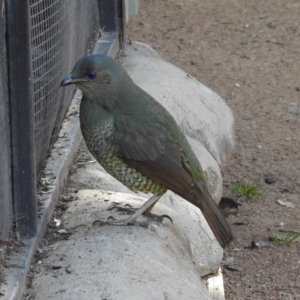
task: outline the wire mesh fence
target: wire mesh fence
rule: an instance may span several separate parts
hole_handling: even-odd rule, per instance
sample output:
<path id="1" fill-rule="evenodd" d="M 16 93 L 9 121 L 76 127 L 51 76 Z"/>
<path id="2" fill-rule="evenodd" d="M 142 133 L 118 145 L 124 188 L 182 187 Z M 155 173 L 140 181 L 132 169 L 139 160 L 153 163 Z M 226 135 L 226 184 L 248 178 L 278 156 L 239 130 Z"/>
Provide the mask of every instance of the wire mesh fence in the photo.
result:
<path id="1" fill-rule="evenodd" d="M 85 54 L 87 50 L 97 37 L 100 27 L 98 5 L 98 1 L 94 0 L 85 1 L 81 0 L 29 0 L 30 7 L 31 39 L 31 49 L 33 81 L 34 107 L 34 118 L 36 167 L 38 172 L 41 170 L 45 158 L 50 145 L 55 141 L 64 115 L 71 101 L 70 92 L 71 88 L 67 91 L 67 95 L 58 88 L 63 75 L 70 71 L 71 67 L 77 59 Z"/>
<path id="2" fill-rule="evenodd" d="M 37 183 L 51 146 L 57 139 L 62 122 L 72 99 L 74 87 L 60 89 L 60 82 L 63 76 L 69 72 L 79 58 L 87 53 L 92 47 L 99 36 L 100 28 L 100 17 L 99 8 L 102 0 L 29 0 L 25 1 L 13 0 L 1 0 L 2 4 L 2 12 L 6 17 L 6 22 L 0 31 L 4 29 L 7 52 L 7 57 L 0 58 L 2 63 L 7 61 L 10 119 L 12 182 L 14 217 L 17 226 L 23 235 L 29 237 L 35 235 L 37 226 L 36 193 Z"/>

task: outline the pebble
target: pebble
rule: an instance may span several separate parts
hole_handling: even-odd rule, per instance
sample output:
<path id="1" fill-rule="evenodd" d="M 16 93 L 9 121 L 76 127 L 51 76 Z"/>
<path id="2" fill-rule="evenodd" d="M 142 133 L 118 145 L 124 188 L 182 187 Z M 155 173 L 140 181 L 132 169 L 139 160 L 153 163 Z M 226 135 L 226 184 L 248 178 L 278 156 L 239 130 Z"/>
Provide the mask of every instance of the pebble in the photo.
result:
<path id="1" fill-rule="evenodd" d="M 288 110 L 287 108 L 287 113 L 297 115 L 299 113 L 299 109 L 295 108 L 289 108 Z"/>
<path id="2" fill-rule="evenodd" d="M 272 184 L 276 182 L 276 178 L 274 174 L 270 173 L 266 173 L 268 174 L 265 174 L 264 179 L 265 177 L 265 182 L 269 184 Z"/>

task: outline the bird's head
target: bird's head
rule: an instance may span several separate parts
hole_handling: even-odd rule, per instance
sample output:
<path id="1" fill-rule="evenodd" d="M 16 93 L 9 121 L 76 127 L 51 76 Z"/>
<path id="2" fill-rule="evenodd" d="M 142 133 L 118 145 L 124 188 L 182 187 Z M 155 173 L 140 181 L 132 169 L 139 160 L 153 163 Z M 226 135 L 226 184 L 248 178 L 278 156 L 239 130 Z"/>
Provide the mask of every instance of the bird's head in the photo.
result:
<path id="1" fill-rule="evenodd" d="M 96 54 L 92 54 L 94 55 L 89 55 L 82 58 L 76 63 L 71 73 L 61 81 L 60 87 L 72 84 L 76 84 L 82 91 L 85 98 L 93 99 L 106 98 L 108 94 L 112 94 L 118 84 L 119 79 L 125 71 L 119 63 L 114 59 L 110 57 L 104 55 Z"/>

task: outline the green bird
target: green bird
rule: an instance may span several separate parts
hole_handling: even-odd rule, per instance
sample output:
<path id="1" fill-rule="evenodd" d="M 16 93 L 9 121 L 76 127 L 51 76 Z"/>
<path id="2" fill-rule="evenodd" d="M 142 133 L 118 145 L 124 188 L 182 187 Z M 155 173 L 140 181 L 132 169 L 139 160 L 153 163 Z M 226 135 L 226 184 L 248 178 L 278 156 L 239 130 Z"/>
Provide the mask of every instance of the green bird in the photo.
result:
<path id="1" fill-rule="evenodd" d="M 222 247 L 228 245 L 233 238 L 231 230 L 225 218 L 220 212 L 208 191 L 202 167 L 187 140 L 174 119 L 167 110 L 150 95 L 135 84 L 119 62 L 107 56 L 95 54 L 83 57 L 75 65 L 71 73 L 61 82 L 61 86 L 76 84 L 83 94 L 80 106 L 80 124 L 82 133 L 89 150 L 106 171 L 134 192 L 152 193 L 153 195 L 147 202 L 125 221 L 114 221 L 114 225 L 124 225 L 133 224 L 139 216 L 145 212 L 149 212 L 155 204 L 167 190 L 170 190 L 193 204 L 201 210 L 215 236 Z"/>

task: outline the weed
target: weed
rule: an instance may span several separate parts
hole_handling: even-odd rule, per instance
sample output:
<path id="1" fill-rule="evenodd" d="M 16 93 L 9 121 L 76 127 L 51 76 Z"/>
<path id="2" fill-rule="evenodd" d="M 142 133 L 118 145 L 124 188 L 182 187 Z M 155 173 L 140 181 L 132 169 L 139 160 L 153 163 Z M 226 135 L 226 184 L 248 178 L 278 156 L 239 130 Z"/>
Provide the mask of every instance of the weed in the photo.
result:
<path id="1" fill-rule="evenodd" d="M 245 197 L 248 198 L 252 198 L 257 196 L 261 197 L 264 196 L 268 189 L 260 190 L 260 189 L 255 182 L 250 182 L 241 181 L 236 187 L 234 190 L 235 194 L 236 194 L 239 196 Z"/>
<path id="2" fill-rule="evenodd" d="M 283 236 L 272 233 L 270 237 L 270 240 L 280 245 L 288 245 L 290 246 L 299 236 L 300 238 L 300 232 L 290 232 Z"/>

